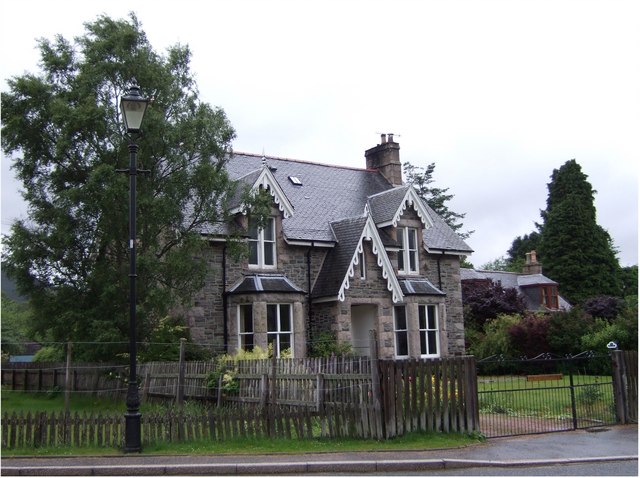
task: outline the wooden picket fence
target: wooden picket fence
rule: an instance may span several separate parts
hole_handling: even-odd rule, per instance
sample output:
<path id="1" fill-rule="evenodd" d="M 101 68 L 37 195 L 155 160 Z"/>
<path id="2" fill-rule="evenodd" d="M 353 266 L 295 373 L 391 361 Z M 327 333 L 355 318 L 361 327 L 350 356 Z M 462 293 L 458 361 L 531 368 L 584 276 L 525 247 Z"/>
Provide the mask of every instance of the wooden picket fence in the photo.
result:
<path id="1" fill-rule="evenodd" d="M 469 432 L 479 431 L 479 412 L 477 394 L 477 380 L 474 356 L 463 356 L 442 359 L 420 360 L 415 359 L 399 361 L 393 360 L 379 360 L 381 399 L 381 409 L 384 422 L 384 437 L 390 438 L 414 431 Z"/>
<path id="2" fill-rule="evenodd" d="M 320 436 L 330 438 L 346 437 L 379 439 L 395 437 L 413 431 L 467 432 L 478 430 L 478 413 L 474 357 L 455 357 L 439 359 L 393 361 L 359 357 L 334 359 L 290 359 L 237 362 L 230 364 L 239 382 L 238 392 L 225 398 L 226 406 L 216 407 L 210 405 L 206 413 L 188 414 L 180 412 L 180 407 L 174 407 L 179 412 L 142 414 L 142 439 L 144 444 L 205 439 L 217 440 L 244 437 L 308 438 Z M 44 413 L 5 415 L 2 419 L 2 445 L 8 449 L 66 445 L 120 447 L 124 431 L 124 415 Z M 170 387 L 165 393 L 174 394 L 176 384 L 158 384 L 174 375 L 172 371 L 154 376 L 158 382 L 150 388 L 158 394 L 161 386 Z"/>
<path id="3" fill-rule="evenodd" d="M 143 414 L 141 418 L 142 445 L 209 440 L 228 440 L 246 438 L 310 439 L 315 437 L 334 438 L 356 437 L 365 438 L 378 438 L 373 408 L 344 404 L 326 406 L 321 413 L 308 408 L 294 408 L 270 406 L 265 408 L 247 407 L 231 409 L 211 409 L 201 414 L 187 414 L 170 412 Z M 123 414 L 72 414 L 39 412 L 34 414 L 4 413 L 2 417 L 2 448 L 7 449 L 20 449 L 69 446 L 78 447 L 123 447 L 125 420 Z"/>

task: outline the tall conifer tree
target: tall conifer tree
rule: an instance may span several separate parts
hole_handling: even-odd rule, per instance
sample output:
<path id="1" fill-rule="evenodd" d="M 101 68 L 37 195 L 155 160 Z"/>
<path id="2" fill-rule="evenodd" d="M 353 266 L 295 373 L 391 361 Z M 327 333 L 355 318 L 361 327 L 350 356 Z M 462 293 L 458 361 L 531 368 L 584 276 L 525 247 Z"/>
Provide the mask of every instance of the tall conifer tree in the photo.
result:
<path id="1" fill-rule="evenodd" d="M 541 230 L 539 251 L 545 275 L 560 283 L 560 293 L 572 303 L 579 303 L 590 297 L 601 295 L 617 295 L 621 293 L 618 275 L 619 266 L 610 235 L 596 222 L 596 210 L 594 204 L 594 191 L 578 163 L 573 159 L 564 164 L 560 169 L 554 170 L 548 188 L 547 208 L 541 213 L 544 222 Z"/>

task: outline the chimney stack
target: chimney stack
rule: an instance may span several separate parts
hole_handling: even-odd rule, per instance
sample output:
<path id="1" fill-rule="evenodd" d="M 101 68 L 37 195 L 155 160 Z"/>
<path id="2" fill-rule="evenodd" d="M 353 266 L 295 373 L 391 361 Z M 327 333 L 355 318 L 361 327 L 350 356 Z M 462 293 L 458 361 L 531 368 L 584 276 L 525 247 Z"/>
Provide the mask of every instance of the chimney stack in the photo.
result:
<path id="1" fill-rule="evenodd" d="M 533 250 L 525 254 L 526 258 L 525 264 L 523 270 L 523 274 L 542 274 L 542 264 L 537 261 L 537 254 L 535 250 Z"/>
<path id="2" fill-rule="evenodd" d="M 394 141 L 394 134 L 381 134 L 381 143 L 375 147 L 365 151 L 366 165 L 367 169 L 376 169 L 394 186 L 402 186 L 402 166 L 400 161 L 399 152 L 400 147 L 398 143 Z"/>

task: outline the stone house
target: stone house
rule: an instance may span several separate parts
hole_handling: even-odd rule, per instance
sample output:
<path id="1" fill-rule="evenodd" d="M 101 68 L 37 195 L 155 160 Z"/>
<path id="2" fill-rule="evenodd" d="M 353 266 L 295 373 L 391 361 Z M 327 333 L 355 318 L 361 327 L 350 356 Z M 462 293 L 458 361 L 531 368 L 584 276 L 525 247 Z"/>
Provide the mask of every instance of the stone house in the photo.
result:
<path id="1" fill-rule="evenodd" d="M 380 144 L 365 152 L 366 168 L 360 169 L 249 154 L 235 153 L 226 165 L 231 178 L 250 189 L 262 188 L 270 193 L 273 200 L 272 215 L 261 229 L 252 224 L 238 196 L 229 201 L 236 215 L 236 225 L 243 231 L 249 246 L 249 257 L 241 263 L 231 260 L 227 250 L 228 228 L 213 228 L 201 231 L 209 245 L 207 258 L 211 272 L 187 317 L 193 341 L 213 344 L 227 352 L 272 344 L 278 354 L 288 348 L 296 358 L 308 356 L 311 347 L 327 331 L 341 342 L 349 342 L 358 355 L 369 355 L 369 329 L 377 330 L 379 357 L 438 357 L 465 353 L 460 274 L 460 259 L 473 251 L 417 194 L 412 186 L 403 184 L 399 148 L 392 135 L 382 135 Z"/>
<path id="2" fill-rule="evenodd" d="M 558 293 L 558 283 L 542 274 L 542 265 L 537 259 L 537 251 L 532 251 L 526 254 L 525 264 L 521 273 L 514 272 L 465 269 L 461 269 L 461 279 L 463 284 L 479 285 L 495 283 L 506 289 L 515 289 L 524 300 L 527 310 L 534 312 L 549 312 L 566 311 L 571 309 L 571 304 Z"/>

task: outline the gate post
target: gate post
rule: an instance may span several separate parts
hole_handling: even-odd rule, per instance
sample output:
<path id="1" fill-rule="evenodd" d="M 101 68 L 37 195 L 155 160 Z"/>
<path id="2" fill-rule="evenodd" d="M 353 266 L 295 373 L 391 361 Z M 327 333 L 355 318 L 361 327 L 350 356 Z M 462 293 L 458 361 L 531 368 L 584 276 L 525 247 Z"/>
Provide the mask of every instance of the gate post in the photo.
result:
<path id="1" fill-rule="evenodd" d="M 616 412 L 616 416 L 619 423 L 624 424 L 628 424 L 628 415 L 626 403 L 626 389 L 623 352 L 618 350 L 611 351 L 612 365 L 612 371 L 614 395 L 614 400 Z"/>
<path id="2" fill-rule="evenodd" d="M 383 439 L 384 437 L 385 412 L 381 405 L 382 403 L 381 397 L 380 376 L 378 353 L 378 348 L 377 337 L 375 329 L 371 329 L 369 339 L 371 366 L 372 389 L 374 414 L 376 423 L 375 426 L 376 439 Z"/>
<path id="3" fill-rule="evenodd" d="M 572 360 L 568 360 L 569 365 L 568 370 L 569 370 L 570 386 L 570 393 L 572 413 L 573 427 L 574 431 L 578 428 L 577 409 L 576 405 L 575 388 L 574 380 L 573 367 L 574 362 Z"/>

